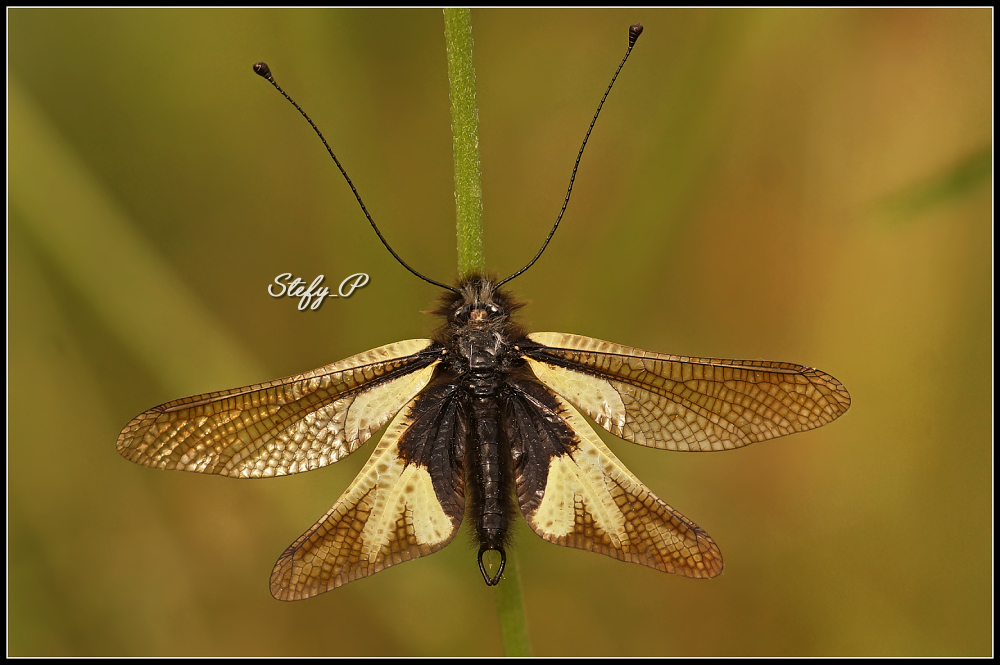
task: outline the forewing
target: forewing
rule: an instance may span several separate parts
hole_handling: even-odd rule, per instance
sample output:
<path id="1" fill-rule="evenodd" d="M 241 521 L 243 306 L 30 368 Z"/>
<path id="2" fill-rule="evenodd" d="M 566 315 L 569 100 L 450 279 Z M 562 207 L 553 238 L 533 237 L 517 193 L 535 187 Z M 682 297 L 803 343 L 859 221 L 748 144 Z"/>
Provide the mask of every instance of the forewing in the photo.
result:
<path id="1" fill-rule="evenodd" d="M 380 571 L 390 566 L 435 552 L 450 542 L 459 529 L 464 510 L 463 464 L 468 425 L 458 401 L 449 396 L 449 385 L 429 388 L 404 408 L 391 423 L 364 468 L 330 511 L 286 550 L 275 565 L 270 581 L 271 595 L 280 600 L 297 600 L 313 596 Z"/>
<path id="2" fill-rule="evenodd" d="M 521 351 L 537 378 L 617 437 L 650 447 L 684 451 L 706 451 L 725 450 L 825 425 L 846 412 L 851 399 L 845 387 L 831 375 L 810 367 L 782 362 L 701 358 L 659 354 L 586 337 L 561 333 L 532 333 Z"/>
<path id="3" fill-rule="evenodd" d="M 127 459 L 146 466 L 240 477 L 266 477 L 307 471 L 333 463 L 354 451 L 429 383 L 438 360 L 432 340 L 409 340 L 383 346 L 312 371 L 275 381 L 179 399 L 148 410 L 132 420 L 119 435 L 116 449 Z"/>
<path id="4" fill-rule="evenodd" d="M 552 543 L 601 553 L 625 561 L 688 577 L 707 578 L 720 574 L 723 566 L 721 554 L 713 540 L 695 524 L 655 496 L 609 450 L 582 416 L 565 400 L 531 381 L 518 382 L 517 394 L 508 402 L 508 433 L 516 458 L 515 470 L 518 502 L 528 524 L 539 536 Z"/>

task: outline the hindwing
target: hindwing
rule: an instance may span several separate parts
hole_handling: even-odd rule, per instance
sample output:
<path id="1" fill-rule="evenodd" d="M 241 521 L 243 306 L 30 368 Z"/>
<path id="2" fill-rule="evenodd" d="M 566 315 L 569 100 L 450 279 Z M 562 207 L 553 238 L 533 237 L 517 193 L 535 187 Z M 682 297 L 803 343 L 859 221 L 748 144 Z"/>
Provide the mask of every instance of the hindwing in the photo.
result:
<path id="1" fill-rule="evenodd" d="M 632 442 L 656 448 L 683 451 L 713 451 L 730 449 L 828 424 L 847 411 L 851 398 L 842 384 L 833 377 L 817 369 L 790 363 L 755 360 L 729 360 L 660 354 L 577 335 L 561 333 L 531 333 L 518 348 L 537 378 L 611 433 Z"/>
<path id="2" fill-rule="evenodd" d="M 270 588 L 275 599 L 290 601 L 310 597 L 380 571 L 390 566 L 435 552 L 449 543 L 458 531 L 465 507 L 463 480 L 465 446 L 468 435 L 468 419 L 451 385 L 438 384 L 427 389 L 405 406 L 393 420 L 363 469 L 336 503 L 322 518 L 283 553 L 271 573 Z"/>
<path id="3" fill-rule="evenodd" d="M 116 445 L 120 454 L 133 462 L 152 467 L 240 477 L 268 477 L 312 470 L 335 462 L 354 451 L 429 383 L 441 354 L 433 341 L 417 339 L 388 344 L 306 373 L 246 387 L 183 398 L 152 408 L 133 419 L 120 434 Z"/>
<path id="4" fill-rule="evenodd" d="M 577 410 L 565 400 L 534 381 L 527 380 L 514 383 L 513 395 L 506 401 L 506 431 L 515 459 L 515 479 L 519 506 L 528 524 L 539 536 L 552 543 L 601 553 L 623 561 L 637 563 L 667 572 L 695 578 L 713 577 L 721 573 L 723 565 L 720 551 L 712 539 L 695 524 L 654 495 L 616 458 Z"/>

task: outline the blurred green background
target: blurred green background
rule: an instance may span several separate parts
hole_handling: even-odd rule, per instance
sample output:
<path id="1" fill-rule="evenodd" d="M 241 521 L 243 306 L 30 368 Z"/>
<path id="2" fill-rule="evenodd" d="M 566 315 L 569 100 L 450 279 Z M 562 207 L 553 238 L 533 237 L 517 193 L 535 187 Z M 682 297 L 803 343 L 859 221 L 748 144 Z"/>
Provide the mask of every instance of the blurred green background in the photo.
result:
<path id="1" fill-rule="evenodd" d="M 854 405 L 844 418 L 821 430 L 722 454 L 677 455 L 611 441 L 612 448 L 651 489 L 713 535 L 726 557 L 726 573 L 712 581 L 689 580 L 544 543 L 522 525 L 516 535 L 535 655 L 980 656 L 991 654 L 992 10 L 655 10 L 473 11 L 480 114 L 487 264 L 507 276 L 535 253 L 559 209 L 578 145 L 636 21 L 646 28 L 591 137 L 565 222 L 541 262 L 511 285 L 530 304 L 521 316 L 530 329 L 572 332 L 666 353 L 796 361 L 828 370 L 850 389 Z M 456 263 L 450 131 L 442 18 L 438 10 L 8 10 L 8 415 L 8 652 L 12 655 L 499 655 L 500 643 L 492 590 L 484 586 L 464 534 L 445 550 L 305 602 L 277 603 L 266 590 L 273 561 L 344 491 L 374 445 L 328 469 L 282 479 L 250 481 L 155 471 L 127 463 L 114 450 L 118 432 L 136 413 L 174 398 L 299 373 L 391 341 L 428 335 L 436 290 L 402 271 L 379 244 L 307 123 L 250 66 L 266 59 L 278 80 L 323 129 L 394 248 L 420 271 L 452 281 Z M 354 296 L 306 313 L 265 293 L 282 272 L 334 281 L 366 271 L 372 283 Z"/>

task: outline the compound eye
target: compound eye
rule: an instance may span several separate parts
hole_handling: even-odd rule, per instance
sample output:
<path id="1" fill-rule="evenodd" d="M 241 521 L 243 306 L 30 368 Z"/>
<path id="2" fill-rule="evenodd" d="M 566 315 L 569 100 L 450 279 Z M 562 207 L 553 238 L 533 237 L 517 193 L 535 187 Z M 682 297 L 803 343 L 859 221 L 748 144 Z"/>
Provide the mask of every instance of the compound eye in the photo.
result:
<path id="1" fill-rule="evenodd" d="M 463 305 L 457 309 L 454 313 L 455 318 L 460 321 L 464 321 L 468 320 L 472 308 L 468 305 Z"/>
<path id="2" fill-rule="evenodd" d="M 485 308 L 491 316 L 499 316 L 502 312 L 501 308 L 495 304 L 489 302 Z"/>

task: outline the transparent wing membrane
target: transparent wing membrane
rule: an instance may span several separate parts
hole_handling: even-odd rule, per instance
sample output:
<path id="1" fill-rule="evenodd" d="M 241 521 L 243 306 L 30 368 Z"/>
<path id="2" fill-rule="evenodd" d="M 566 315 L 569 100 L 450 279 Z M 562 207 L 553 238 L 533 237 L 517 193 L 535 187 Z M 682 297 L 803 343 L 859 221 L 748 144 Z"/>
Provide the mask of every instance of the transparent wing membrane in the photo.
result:
<path id="1" fill-rule="evenodd" d="M 540 346 L 527 345 L 521 350 L 536 377 L 614 435 L 641 445 L 679 451 L 711 451 L 731 449 L 825 425 L 847 412 L 851 398 L 843 385 L 832 376 L 814 368 L 782 362 L 701 358 L 660 354 L 577 335 L 560 333 L 531 333 L 527 338 Z"/>
<path id="2" fill-rule="evenodd" d="M 134 418 L 119 435 L 117 447 L 120 454 L 133 462 L 152 467 L 240 477 L 266 477 L 312 470 L 340 460 L 360 446 L 428 383 L 436 361 L 432 356 L 419 355 L 433 344 L 430 340 L 409 340 L 380 347 L 313 371 L 265 383 L 175 400 L 149 410 Z"/>

